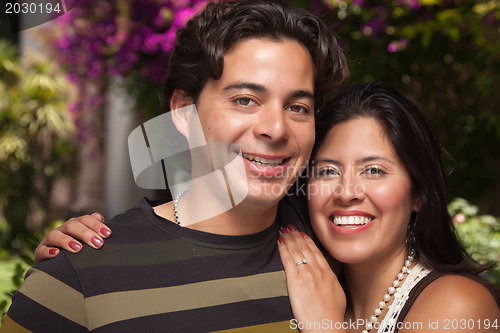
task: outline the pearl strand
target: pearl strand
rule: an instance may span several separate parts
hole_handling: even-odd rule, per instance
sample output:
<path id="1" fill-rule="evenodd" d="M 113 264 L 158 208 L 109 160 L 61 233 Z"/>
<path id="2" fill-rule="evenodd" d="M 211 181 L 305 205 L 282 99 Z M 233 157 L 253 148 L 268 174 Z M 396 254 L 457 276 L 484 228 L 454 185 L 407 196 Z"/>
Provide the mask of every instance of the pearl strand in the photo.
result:
<path id="1" fill-rule="evenodd" d="M 175 222 L 179 225 L 181 224 L 178 212 L 178 206 L 180 197 L 186 193 L 187 191 L 188 190 L 183 190 L 185 191 L 180 192 L 173 201 L 174 203 L 174 214 Z"/>
<path id="2" fill-rule="evenodd" d="M 372 329 L 374 324 L 378 321 L 378 318 L 382 312 L 386 305 L 391 299 L 393 294 L 395 293 L 397 288 L 401 285 L 401 281 L 405 279 L 405 274 L 408 274 L 411 266 L 414 259 L 414 250 L 410 249 L 406 260 L 405 261 L 404 265 L 394 281 L 393 280 L 392 286 L 388 288 L 388 293 L 385 294 L 383 300 L 379 302 L 378 306 L 375 310 L 373 315 L 371 316 L 370 321 L 367 321 L 366 328 L 362 333 L 368 333 Z"/>

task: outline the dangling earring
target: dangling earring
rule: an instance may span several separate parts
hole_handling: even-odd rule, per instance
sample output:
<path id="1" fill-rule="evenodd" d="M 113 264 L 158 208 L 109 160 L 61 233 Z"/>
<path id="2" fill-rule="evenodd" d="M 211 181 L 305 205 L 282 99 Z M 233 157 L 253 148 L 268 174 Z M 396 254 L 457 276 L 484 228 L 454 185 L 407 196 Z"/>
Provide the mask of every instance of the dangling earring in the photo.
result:
<path id="1" fill-rule="evenodd" d="M 412 217 L 408 226 L 407 233 L 406 245 L 408 250 L 415 249 L 415 241 L 416 243 L 415 236 L 415 227 L 418 221 L 418 214 L 417 210 L 412 212 Z"/>

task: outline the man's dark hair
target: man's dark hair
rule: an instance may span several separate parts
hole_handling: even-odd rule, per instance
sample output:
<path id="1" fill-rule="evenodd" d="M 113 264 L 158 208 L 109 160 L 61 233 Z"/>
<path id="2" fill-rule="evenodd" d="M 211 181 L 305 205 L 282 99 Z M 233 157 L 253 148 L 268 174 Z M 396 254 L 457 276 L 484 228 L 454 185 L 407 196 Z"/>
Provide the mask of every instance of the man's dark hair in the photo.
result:
<path id="1" fill-rule="evenodd" d="M 278 41 L 286 39 L 297 41 L 306 47 L 310 54 L 315 68 L 315 108 L 319 109 L 326 93 L 334 91 L 341 83 L 348 74 L 346 58 L 332 32 L 324 22 L 315 15 L 302 9 L 290 7 L 286 2 L 277 0 L 247 0 L 245 1 L 223 1 L 208 4 L 206 9 L 189 21 L 186 27 L 178 30 L 176 38 L 176 45 L 170 59 L 169 67 L 161 98 L 165 111 L 169 111 L 169 102 L 174 90 L 179 89 L 183 90 L 191 96 L 196 102 L 201 91 L 209 78 L 216 80 L 222 76 L 224 54 L 232 48 L 239 41 L 251 38 L 265 38 Z"/>

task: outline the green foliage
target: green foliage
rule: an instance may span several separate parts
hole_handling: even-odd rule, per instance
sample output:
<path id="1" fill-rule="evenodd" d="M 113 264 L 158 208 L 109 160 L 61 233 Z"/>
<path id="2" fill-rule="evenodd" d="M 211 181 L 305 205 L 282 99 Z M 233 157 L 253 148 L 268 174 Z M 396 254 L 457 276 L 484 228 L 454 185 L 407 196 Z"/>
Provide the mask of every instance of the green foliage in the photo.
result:
<path id="1" fill-rule="evenodd" d="M 12 278 L 13 289 L 0 296 L 0 317 L 3 317 L 7 310 L 11 299 L 16 291 L 20 288 L 24 280 L 25 273 L 30 267 L 34 265 L 34 251 L 43 238 L 46 233 L 62 224 L 65 221 L 57 220 L 49 224 L 43 231 L 32 234 L 26 236 L 19 250 L 20 261 L 16 264 L 12 273 Z"/>
<path id="2" fill-rule="evenodd" d="M 43 222 L 47 223 L 47 213 L 52 187 L 56 178 L 69 173 L 71 164 L 73 122 L 67 110 L 68 90 L 69 85 L 60 71 L 55 65 L 42 59 L 34 59 L 25 66 L 21 66 L 16 49 L 5 41 L 0 40 L 0 122 L 0 202 L 0 220 L 8 222 L 8 227 L 0 227 L 0 240 L 2 248 L 9 247 L 15 238 L 26 233 L 26 221 L 31 207 L 36 205 L 43 217 Z"/>
<path id="3" fill-rule="evenodd" d="M 456 198 L 448 206 L 450 213 L 453 217 L 456 229 L 463 245 L 476 261 L 483 263 L 498 263 L 500 260 L 500 219 L 489 215 L 478 215 L 479 209 L 475 206 L 470 204 L 467 200 L 460 198 Z M 500 286 L 500 267 L 498 265 L 490 271 L 485 273 L 485 278 Z"/>
<path id="4" fill-rule="evenodd" d="M 481 200 L 489 187 L 500 178 L 494 173 L 491 161 L 497 161 L 500 157 L 500 115 L 498 111 L 498 90 L 500 83 L 500 0 L 483 1 L 467 0 L 323 0 L 314 8 L 333 24 L 336 33 L 344 43 L 350 62 L 350 82 L 381 80 L 390 83 L 427 107 L 434 124 L 447 150 L 456 161 L 446 160 L 446 168 L 454 171 L 449 180 L 450 197 L 465 197 L 475 202 Z M 296 1 L 306 6 L 310 1 Z"/>

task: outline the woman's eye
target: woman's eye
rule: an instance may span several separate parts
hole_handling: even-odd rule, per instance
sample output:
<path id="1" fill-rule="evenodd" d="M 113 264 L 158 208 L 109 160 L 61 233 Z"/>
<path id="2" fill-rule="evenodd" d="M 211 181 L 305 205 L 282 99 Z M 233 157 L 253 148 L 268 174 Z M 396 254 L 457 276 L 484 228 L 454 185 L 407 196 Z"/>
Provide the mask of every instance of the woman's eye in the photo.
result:
<path id="1" fill-rule="evenodd" d="M 379 167 L 368 167 L 363 170 L 363 173 L 370 176 L 377 176 L 382 175 L 387 173 Z"/>
<path id="2" fill-rule="evenodd" d="M 329 168 L 324 169 L 318 170 L 317 175 L 319 177 L 329 177 L 339 175 L 339 172 L 335 169 Z"/>
<path id="3" fill-rule="evenodd" d="M 256 105 L 258 104 L 253 100 L 250 98 L 244 97 L 243 97 L 236 99 L 235 102 L 243 106 L 247 106 Z"/>
<path id="4" fill-rule="evenodd" d="M 309 111 L 306 107 L 298 105 L 293 105 L 288 107 L 285 109 L 295 113 L 309 113 Z"/>

